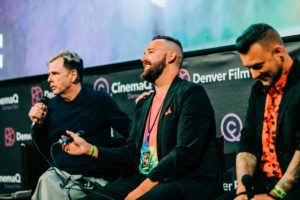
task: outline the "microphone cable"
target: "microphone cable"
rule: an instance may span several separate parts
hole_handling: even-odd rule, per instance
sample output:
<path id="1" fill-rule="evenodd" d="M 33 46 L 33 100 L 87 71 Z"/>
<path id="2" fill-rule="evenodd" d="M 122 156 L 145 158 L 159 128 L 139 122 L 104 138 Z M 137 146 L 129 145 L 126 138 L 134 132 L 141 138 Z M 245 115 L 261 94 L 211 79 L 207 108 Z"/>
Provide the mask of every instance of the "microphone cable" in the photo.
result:
<path id="1" fill-rule="evenodd" d="M 68 177 L 63 177 L 65 176 L 59 174 L 56 170 L 56 169 L 60 171 L 60 169 L 56 167 L 56 164 L 52 153 L 52 149 L 55 144 L 59 142 L 57 142 L 53 143 L 50 148 L 50 152 L 53 163 L 54 164 L 52 164 L 40 149 L 37 144 L 34 137 L 33 136 L 35 132 L 35 126 L 31 126 L 31 130 L 30 130 L 32 138 L 32 142 L 35 148 L 45 161 L 46 161 L 50 168 L 47 171 L 51 169 L 53 169 L 57 176 L 65 186 L 65 183 L 66 185 L 65 181 L 67 178 Z"/>
<path id="2" fill-rule="evenodd" d="M 88 188 L 92 186 L 88 186 L 90 185 L 95 186 L 95 183 L 93 183 L 90 181 L 85 179 L 87 186 L 86 186 L 83 184 L 78 182 L 78 180 L 75 180 L 71 179 L 71 173 L 69 177 L 64 176 L 60 169 L 58 167 L 54 167 L 53 169 L 63 184 L 59 186 L 63 189 L 64 188 L 68 190 L 67 195 L 68 193 L 68 197 L 70 200 L 72 199 L 70 195 L 70 190 L 85 191 L 101 196 L 109 200 L 114 200 L 114 199 L 104 194 L 94 191 L 93 190 L 93 186 L 92 188 Z M 51 146 L 50 150 L 51 158 L 55 166 L 57 166 L 55 159 L 53 155 L 53 147 L 58 144 L 60 144 L 60 141 L 56 142 L 54 142 Z M 66 187 L 69 181 L 70 182 L 74 185 L 67 187 Z M 61 174 L 59 174 L 56 170 L 56 169 L 60 171 Z M 78 186 L 80 189 L 74 187 L 74 186 Z M 105 186 L 100 186 L 103 187 Z"/>
<path id="3" fill-rule="evenodd" d="M 30 131 L 32 142 L 32 143 L 34 147 L 46 162 L 49 166 L 49 169 L 47 171 L 50 169 L 54 169 L 55 172 L 59 179 L 64 183 L 64 180 L 62 180 L 67 178 L 61 176 L 56 170 L 56 169 L 60 170 L 59 169 L 55 167 L 55 160 L 52 158 L 54 165 L 51 163 L 41 150 L 37 144 L 35 140 L 34 136 L 36 132 L 37 125 L 36 121 L 35 123 L 34 121 L 30 127 Z M 49 101 L 49 98 L 45 96 L 42 96 L 39 102 L 44 103 L 42 104 L 47 105 Z M 51 152 L 50 151 L 52 157 L 53 156 Z M 52 146 L 51 147 L 52 149 Z"/>
<path id="4" fill-rule="evenodd" d="M 53 143 L 50 148 L 50 155 L 54 166 L 52 166 L 52 168 L 60 180 L 61 180 L 62 184 L 60 186 L 62 190 L 64 188 L 68 190 L 67 195 L 68 193 L 68 197 L 70 200 L 72 199 L 70 195 L 70 190 L 85 191 L 87 191 L 103 197 L 109 200 L 114 200 L 114 199 L 104 194 L 94 191 L 93 192 L 93 187 L 89 186 L 90 185 L 95 186 L 95 183 L 92 183 L 91 181 L 84 179 L 87 183 L 84 183 L 88 185 L 86 187 L 84 184 L 80 183 L 76 180 L 74 180 L 70 177 L 72 176 L 71 173 L 69 177 L 66 177 L 58 167 L 55 160 L 53 153 L 53 149 L 55 145 L 60 144 L 61 144 L 64 142 L 71 142 L 74 140 L 69 138 L 64 139 L 64 138 L 58 141 Z M 80 136 L 84 134 L 84 131 L 80 130 L 75 133 L 75 134 L 79 136 Z M 66 187 L 69 181 L 70 182 L 74 185 L 67 187 Z M 78 186 L 80 189 L 74 187 L 74 186 Z M 57 171 L 56 170 L 60 171 L 60 175 Z M 105 186 L 100 186 L 103 187 Z"/>
<path id="5" fill-rule="evenodd" d="M 35 148 L 42 157 L 47 163 L 49 165 L 49 169 L 46 171 L 53 170 L 62 183 L 60 186 L 62 190 L 65 187 L 70 180 L 72 181 L 71 179 L 65 176 L 58 167 L 55 161 L 53 154 L 53 147 L 57 144 L 59 144 L 59 142 L 55 142 L 51 145 L 50 150 L 50 154 L 53 164 L 51 163 L 38 146 L 36 142 L 34 137 L 33 136 L 35 132 L 35 126 L 31 126 L 30 133 L 31 131 L 32 141 L 32 142 Z M 73 184 L 76 185 L 78 185 L 81 189 L 81 185 L 73 181 Z M 68 194 L 68 198 L 71 200 L 70 196 Z M 60 173 L 58 172 L 59 170 L 60 172 Z"/>
<path id="6" fill-rule="evenodd" d="M 35 140 L 34 136 L 36 129 L 37 123 L 35 122 L 34 121 L 30 127 L 30 132 L 32 140 L 33 145 L 38 152 L 51 168 L 52 166 L 51 162 L 47 159 L 47 158 L 42 152 L 38 146 Z M 39 101 L 41 103 L 42 103 L 47 106 L 48 102 L 49 102 L 49 98 L 47 96 L 43 96 Z"/>
<path id="7" fill-rule="evenodd" d="M 46 162 L 49 166 L 49 169 L 46 171 L 53 170 L 62 183 L 60 186 L 62 190 L 64 188 L 68 189 L 67 195 L 68 194 L 68 199 L 72 200 L 71 196 L 70 195 L 70 189 L 81 191 L 83 190 L 86 191 L 96 194 L 110 200 L 114 200 L 114 199 L 108 196 L 95 191 L 92 191 L 92 189 L 89 189 L 76 181 L 71 179 L 71 173 L 69 177 L 66 177 L 58 167 L 54 158 L 53 153 L 53 149 L 56 144 L 60 144 L 62 142 L 71 142 L 73 138 L 65 139 L 61 139 L 58 141 L 53 143 L 50 147 L 50 154 L 53 164 L 51 163 L 38 146 L 35 140 L 34 136 L 36 129 L 36 123 L 33 123 L 30 127 L 30 132 L 32 140 L 32 143 L 34 147 Z M 44 96 L 44 97 L 41 98 L 40 102 L 44 103 L 46 106 L 50 98 Z M 80 189 L 75 188 L 71 186 L 69 187 L 65 187 L 70 180 L 75 186 L 77 185 Z M 84 134 L 84 131 L 80 130 L 75 133 L 78 135 Z M 88 181 L 86 182 L 89 184 L 95 184 Z M 61 172 L 59 174 L 58 170 L 59 171 Z"/>
<path id="8" fill-rule="evenodd" d="M 68 143 L 73 141 L 73 138 L 69 136 L 68 137 L 62 138 L 58 140 L 59 141 L 53 143 L 50 147 L 50 155 L 54 166 L 58 168 L 58 165 L 57 165 L 53 155 L 53 149 L 55 145 L 64 143 Z M 80 130 L 75 133 L 77 136 L 81 136 L 85 134 L 86 133 L 82 130 Z"/>
<path id="9" fill-rule="evenodd" d="M 31 134 L 32 140 L 33 145 L 38 152 L 47 163 L 47 165 L 48 163 L 50 167 L 53 167 L 52 164 L 43 153 L 38 146 L 36 142 L 34 137 L 35 127 L 32 126 L 30 130 Z"/>

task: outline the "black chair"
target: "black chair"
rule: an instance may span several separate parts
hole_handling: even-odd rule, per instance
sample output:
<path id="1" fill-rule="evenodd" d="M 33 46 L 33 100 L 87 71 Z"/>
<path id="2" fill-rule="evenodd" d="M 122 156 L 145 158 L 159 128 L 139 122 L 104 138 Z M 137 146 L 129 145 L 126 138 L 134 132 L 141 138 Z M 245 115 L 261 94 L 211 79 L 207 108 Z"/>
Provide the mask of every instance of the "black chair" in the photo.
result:
<path id="1" fill-rule="evenodd" d="M 24 190 L 20 191 L 17 191 L 12 193 L 4 194 L 0 194 L 0 199 L 2 200 L 7 199 L 11 199 L 26 200 L 30 200 L 31 195 L 32 191 L 33 190 Z"/>
<path id="2" fill-rule="evenodd" d="M 225 170 L 225 165 L 224 150 L 224 138 L 222 135 L 216 138 L 217 154 L 218 157 L 220 162 L 222 172 L 226 171 Z"/>
<path id="3" fill-rule="evenodd" d="M 22 143 L 21 146 L 22 170 L 23 176 L 23 186 L 24 190 L 30 190 L 34 191 L 37 184 L 39 178 L 47 169 L 48 168 L 46 163 L 42 158 L 40 155 L 38 155 L 34 148 L 31 144 L 28 144 Z"/>
<path id="4" fill-rule="evenodd" d="M 21 144 L 21 155 L 22 163 L 23 185 L 23 190 L 19 191 L 11 192 L 13 193 L 0 194 L 0 199 L 11 199 L 26 200 L 30 200 L 33 192 L 37 184 L 39 178 L 42 173 L 46 170 L 46 166 L 45 163 L 34 150 L 32 146 L 28 144 L 22 143 Z"/>

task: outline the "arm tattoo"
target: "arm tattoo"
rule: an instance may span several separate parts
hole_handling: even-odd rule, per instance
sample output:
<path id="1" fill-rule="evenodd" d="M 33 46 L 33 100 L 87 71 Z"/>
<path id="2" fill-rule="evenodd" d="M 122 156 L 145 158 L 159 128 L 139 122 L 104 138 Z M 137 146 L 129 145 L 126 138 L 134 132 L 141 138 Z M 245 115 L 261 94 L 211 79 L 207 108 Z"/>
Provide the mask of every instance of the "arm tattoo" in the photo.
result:
<path id="1" fill-rule="evenodd" d="M 238 153 L 236 159 L 236 171 L 238 186 L 242 185 L 242 181 L 241 180 L 243 176 L 243 175 L 247 174 L 252 175 L 254 175 L 255 170 L 257 162 L 257 160 L 256 156 L 250 153 L 246 152 L 240 152 L 242 153 Z"/>
<path id="2" fill-rule="evenodd" d="M 292 159 L 286 171 L 283 176 L 279 181 L 277 184 L 277 186 L 287 192 L 291 190 L 295 184 L 299 182 L 300 172 L 300 151 L 298 150 L 296 150 Z"/>

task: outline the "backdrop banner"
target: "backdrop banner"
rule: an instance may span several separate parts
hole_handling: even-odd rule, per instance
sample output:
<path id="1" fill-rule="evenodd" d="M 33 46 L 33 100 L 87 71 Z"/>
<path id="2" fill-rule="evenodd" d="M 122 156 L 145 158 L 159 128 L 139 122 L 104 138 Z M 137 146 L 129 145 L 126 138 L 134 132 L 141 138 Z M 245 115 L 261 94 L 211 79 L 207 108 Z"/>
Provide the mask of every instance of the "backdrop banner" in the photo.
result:
<path id="1" fill-rule="evenodd" d="M 228 51 L 224 52 L 205 55 L 196 55 L 185 58 L 179 77 L 195 83 L 200 84 L 205 88 L 209 96 L 215 111 L 217 136 L 224 136 L 225 168 L 223 190 L 230 191 L 234 189 L 235 181 L 235 175 L 234 168 L 236 145 L 240 138 L 240 132 L 242 128 L 251 87 L 254 82 L 251 77 L 250 71 L 241 64 L 237 51 Z M 43 96 L 54 97 L 45 77 L 39 78 L 29 78 L 5 82 L 0 83 L 1 88 L 0 95 L 0 193 L 6 193 L 24 189 L 24 179 L 22 171 L 21 152 L 21 143 L 31 143 L 30 127 L 31 123 L 28 114 L 30 107 L 37 102 Z M 153 89 L 153 85 L 140 79 L 140 75 L 142 71 L 142 65 L 137 62 L 127 66 L 123 66 L 112 70 L 108 69 L 104 69 L 100 67 L 87 72 L 84 80 L 85 84 L 97 90 L 102 90 L 111 95 L 119 105 L 121 109 L 125 112 L 133 119 L 134 115 L 135 98 L 145 91 Z M 291 54 L 296 57 L 300 57 L 300 42 L 287 43 L 287 47 Z M 97 119 L 94 119 L 93 123 L 97 123 Z"/>

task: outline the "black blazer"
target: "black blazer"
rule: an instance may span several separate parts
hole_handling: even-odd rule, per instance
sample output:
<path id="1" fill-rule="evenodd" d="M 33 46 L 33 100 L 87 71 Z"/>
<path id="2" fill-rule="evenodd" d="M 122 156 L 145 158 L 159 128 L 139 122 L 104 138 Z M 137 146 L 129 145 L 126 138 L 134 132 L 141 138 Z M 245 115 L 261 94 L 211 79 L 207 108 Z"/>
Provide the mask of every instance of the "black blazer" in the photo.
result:
<path id="1" fill-rule="evenodd" d="M 277 125 L 276 140 L 275 147 L 278 161 L 284 174 L 296 150 L 300 150 L 300 124 L 299 122 L 300 116 L 300 64 L 297 60 L 295 60 L 288 77 L 286 85 L 283 90 L 283 95 L 279 109 Z M 266 95 L 262 83 L 258 80 L 254 85 L 252 89 L 247 112 L 245 124 L 241 135 L 241 139 L 239 143 L 239 152 L 249 152 L 257 156 L 258 166 L 259 168 L 262 154 L 262 132 L 264 112 L 265 111 Z"/>
<path id="2" fill-rule="evenodd" d="M 212 199 L 218 191 L 220 184 L 220 167 L 216 152 L 216 136 L 214 112 L 204 88 L 200 86 L 177 77 L 173 82 L 168 91 L 159 117 L 157 139 L 157 149 L 159 164 L 147 175 L 150 179 L 161 183 L 171 181 L 176 183 L 186 198 L 187 199 Z M 145 127 L 149 109 L 150 109 L 154 94 L 152 94 L 145 99 L 139 102 L 136 108 L 136 115 L 133 127 L 125 149 L 124 148 L 112 150 L 100 148 L 99 158 L 104 159 L 117 160 L 125 163 L 129 161 L 138 166 Z"/>

